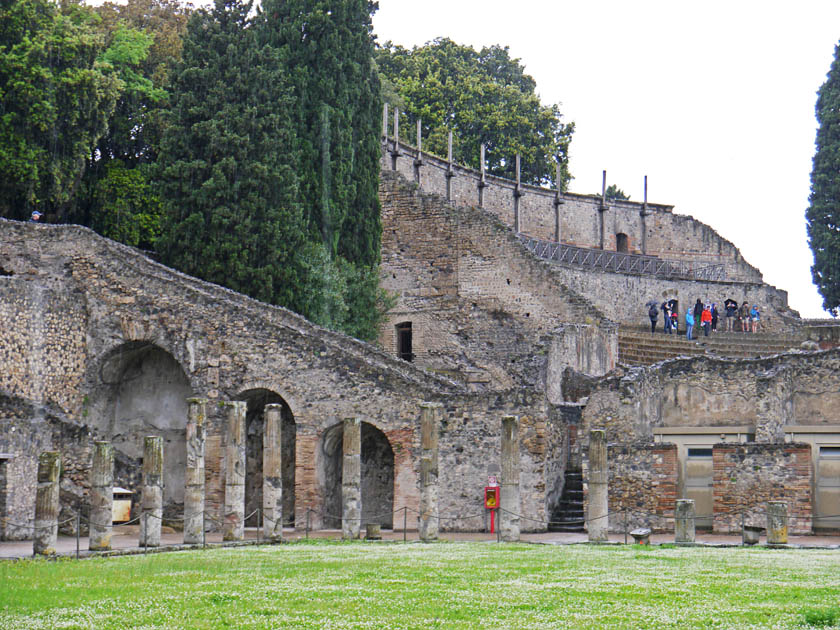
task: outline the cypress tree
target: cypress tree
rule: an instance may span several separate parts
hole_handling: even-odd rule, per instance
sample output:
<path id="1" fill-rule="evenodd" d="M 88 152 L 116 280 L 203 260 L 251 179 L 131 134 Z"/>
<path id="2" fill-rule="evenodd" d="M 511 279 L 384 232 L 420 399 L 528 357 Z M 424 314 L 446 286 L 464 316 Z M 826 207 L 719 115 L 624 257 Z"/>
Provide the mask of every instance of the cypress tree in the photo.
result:
<path id="1" fill-rule="evenodd" d="M 816 116 L 819 123 L 811 177 L 810 205 L 806 213 L 809 243 L 814 255 L 812 274 L 814 282 L 823 298 L 823 307 L 835 316 L 840 305 L 840 174 L 840 104 L 840 43 L 835 49 L 835 56 L 826 80 L 819 91 L 816 107 Z"/>
<path id="2" fill-rule="evenodd" d="M 265 0 L 262 27 L 264 39 L 287 51 L 286 62 L 297 105 L 295 122 L 301 149 L 301 199 L 310 234 L 321 239 L 332 256 L 341 256 L 352 264 L 370 267 L 378 263 L 380 254 L 381 222 L 377 191 L 380 159 L 379 134 L 381 103 L 379 79 L 374 65 L 371 16 L 377 5 L 367 0 Z"/>
<path id="3" fill-rule="evenodd" d="M 164 231 L 157 248 L 165 262 L 185 272 L 224 285 L 270 303 L 279 304 L 307 315 L 311 298 L 304 289 L 311 271 L 297 186 L 294 130 L 288 115 L 294 106 L 283 74 L 282 50 L 260 46 L 248 17 L 252 4 L 241 0 L 217 0 L 212 10 L 198 10 L 189 21 L 183 49 L 183 60 L 174 76 L 168 129 L 158 159 L 157 172 L 164 209 Z"/>

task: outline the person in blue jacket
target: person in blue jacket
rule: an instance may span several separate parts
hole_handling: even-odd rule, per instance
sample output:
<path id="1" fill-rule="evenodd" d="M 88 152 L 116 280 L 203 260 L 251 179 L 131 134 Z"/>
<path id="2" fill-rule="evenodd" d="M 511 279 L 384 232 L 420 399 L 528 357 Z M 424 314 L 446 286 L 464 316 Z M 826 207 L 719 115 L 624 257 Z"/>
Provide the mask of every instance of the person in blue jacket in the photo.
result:
<path id="1" fill-rule="evenodd" d="M 691 340 L 694 323 L 693 309 L 690 307 L 686 310 L 685 321 L 687 330 L 686 335 L 687 339 Z"/>

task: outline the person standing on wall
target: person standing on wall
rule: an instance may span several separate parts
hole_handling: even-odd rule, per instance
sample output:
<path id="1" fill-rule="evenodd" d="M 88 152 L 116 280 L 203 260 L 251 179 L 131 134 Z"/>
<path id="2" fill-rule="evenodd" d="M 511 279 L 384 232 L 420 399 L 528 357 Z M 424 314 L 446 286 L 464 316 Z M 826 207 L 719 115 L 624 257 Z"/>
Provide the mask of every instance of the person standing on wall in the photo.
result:
<path id="1" fill-rule="evenodd" d="M 749 315 L 750 309 L 747 301 L 744 301 L 738 312 L 739 317 L 741 324 L 741 332 L 749 332 Z"/>
<path id="2" fill-rule="evenodd" d="M 685 319 L 687 331 L 686 334 L 686 338 L 691 341 L 692 338 L 692 331 L 694 323 L 694 319 L 692 309 L 688 308 L 686 311 Z"/>
<path id="3" fill-rule="evenodd" d="M 671 334 L 671 314 L 669 304 L 667 300 L 661 304 L 660 308 L 663 312 L 664 318 L 664 330 L 663 328 L 665 334 Z"/>
<path id="4" fill-rule="evenodd" d="M 752 309 L 750 311 L 750 315 L 751 329 L 752 333 L 757 333 L 760 320 L 760 314 L 759 309 L 757 305 L 753 305 Z"/>
<path id="5" fill-rule="evenodd" d="M 716 303 L 711 303 L 711 328 L 712 332 L 716 332 L 719 319 L 719 315 L 717 305 Z"/>
<path id="6" fill-rule="evenodd" d="M 696 302 L 693 311 L 693 315 L 694 323 L 699 327 L 701 324 L 701 318 L 703 310 L 703 304 L 699 298 Z"/>
<path id="7" fill-rule="evenodd" d="M 712 318 L 711 311 L 711 305 L 707 304 L 703 309 L 701 313 L 701 322 L 704 332 L 704 336 L 707 337 L 709 336 Z"/>
<path id="8" fill-rule="evenodd" d="M 726 322 L 726 331 L 730 332 L 734 331 L 734 323 L 738 308 L 737 301 L 730 298 L 727 298 L 724 303 Z"/>

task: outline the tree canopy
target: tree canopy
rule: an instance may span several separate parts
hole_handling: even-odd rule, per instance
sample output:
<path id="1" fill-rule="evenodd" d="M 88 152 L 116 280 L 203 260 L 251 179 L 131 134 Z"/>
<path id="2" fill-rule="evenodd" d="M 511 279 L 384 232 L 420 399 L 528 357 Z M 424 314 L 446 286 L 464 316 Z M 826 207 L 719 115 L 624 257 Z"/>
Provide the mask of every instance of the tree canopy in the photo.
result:
<path id="1" fill-rule="evenodd" d="M 123 61 L 117 50 L 142 44 L 136 39 L 137 33 L 126 29 L 118 45 L 106 48 L 103 37 L 96 27 L 97 17 L 89 8 L 70 3 L 59 6 L 49 0 L 14 0 L 0 5 L 0 173 L 0 215 L 12 218 L 23 218 L 36 209 L 53 216 L 63 217 L 78 188 L 87 156 L 107 130 L 107 122 L 125 85 L 120 69 Z"/>
<path id="2" fill-rule="evenodd" d="M 543 105 L 536 93 L 536 83 L 518 59 L 511 58 L 508 48 L 497 45 L 476 50 L 443 37 L 411 50 L 387 42 L 377 50 L 376 58 L 380 71 L 399 96 L 408 117 L 409 139 L 413 137 L 416 118 L 422 119 L 423 147 L 440 155 L 447 155 L 449 129 L 454 133 L 454 160 L 475 168 L 480 168 L 480 144 L 486 144 L 486 168 L 489 173 L 510 178 L 515 177 L 515 155 L 521 154 L 521 175 L 524 182 L 539 184 L 555 183 L 555 160 L 561 164 L 561 187 L 565 188 L 569 180 L 568 151 L 575 123 L 562 123 L 559 104 Z"/>
<path id="3" fill-rule="evenodd" d="M 807 228 L 810 246 L 814 255 L 814 264 L 811 269 L 814 282 L 823 298 L 823 307 L 836 316 L 840 302 L 840 174 L 840 104 L 840 43 L 835 49 L 835 56 L 826 80 L 818 92 L 816 111 L 818 126 L 811 178 L 810 205 L 806 212 Z"/>

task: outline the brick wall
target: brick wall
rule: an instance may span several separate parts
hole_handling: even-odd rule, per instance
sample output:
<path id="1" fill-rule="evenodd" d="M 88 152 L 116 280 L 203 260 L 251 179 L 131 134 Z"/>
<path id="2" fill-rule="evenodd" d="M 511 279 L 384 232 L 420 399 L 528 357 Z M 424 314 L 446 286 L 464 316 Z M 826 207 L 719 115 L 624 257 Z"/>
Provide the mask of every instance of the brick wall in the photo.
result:
<path id="1" fill-rule="evenodd" d="M 765 505 L 767 501 L 785 501 L 788 505 L 788 529 L 791 534 L 808 534 L 812 530 L 811 450 L 808 444 L 716 444 L 713 449 L 714 483 L 714 530 L 721 533 L 741 533 L 742 513 L 745 524 L 766 527 Z"/>

